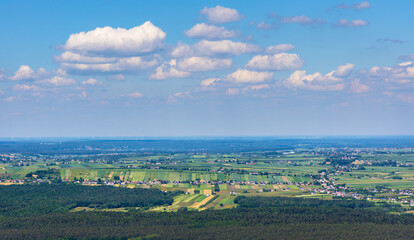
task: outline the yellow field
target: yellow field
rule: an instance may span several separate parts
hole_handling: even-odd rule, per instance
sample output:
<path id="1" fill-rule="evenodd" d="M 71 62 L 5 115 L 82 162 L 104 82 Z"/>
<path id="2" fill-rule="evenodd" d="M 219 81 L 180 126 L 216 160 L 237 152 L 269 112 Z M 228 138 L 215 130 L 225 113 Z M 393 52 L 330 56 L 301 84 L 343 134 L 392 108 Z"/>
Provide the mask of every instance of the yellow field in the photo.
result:
<path id="1" fill-rule="evenodd" d="M 205 189 L 204 191 L 203 189 L 203 194 L 208 195 L 206 194 L 212 195 L 212 190 L 209 190 Z"/>
<path id="2" fill-rule="evenodd" d="M 205 204 L 211 199 L 215 196 L 212 195 L 206 198 L 200 202 L 194 204 L 189 207 L 194 208 L 198 209 L 200 206 L 201 206 Z"/>
<path id="3" fill-rule="evenodd" d="M 5 182 L 0 182 L 0 185 L 13 185 L 18 184 L 22 184 L 24 183 L 19 183 Z"/>

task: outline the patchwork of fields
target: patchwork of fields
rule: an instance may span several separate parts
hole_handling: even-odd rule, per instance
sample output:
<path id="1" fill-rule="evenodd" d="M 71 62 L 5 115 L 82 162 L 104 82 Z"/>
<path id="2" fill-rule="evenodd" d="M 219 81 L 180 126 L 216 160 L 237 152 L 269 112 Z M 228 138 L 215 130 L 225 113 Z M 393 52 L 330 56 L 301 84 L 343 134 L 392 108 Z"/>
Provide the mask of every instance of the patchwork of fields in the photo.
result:
<path id="1" fill-rule="evenodd" d="M 97 181 L 98 179 L 110 181 L 121 180 L 119 181 L 141 182 L 158 181 L 181 182 L 193 182 L 197 181 L 202 182 L 217 182 L 221 181 L 248 182 L 257 182 L 255 183 L 264 182 L 306 182 L 310 179 L 306 177 L 276 176 L 274 175 L 263 175 L 241 174 L 231 173 L 233 174 L 217 173 L 195 172 L 176 171 L 156 170 L 134 170 L 122 169 L 124 170 L 116 169 L 61 169 L 62 180 L 67 181 L 72 181 L 81 178 L 85 180 Z"/>

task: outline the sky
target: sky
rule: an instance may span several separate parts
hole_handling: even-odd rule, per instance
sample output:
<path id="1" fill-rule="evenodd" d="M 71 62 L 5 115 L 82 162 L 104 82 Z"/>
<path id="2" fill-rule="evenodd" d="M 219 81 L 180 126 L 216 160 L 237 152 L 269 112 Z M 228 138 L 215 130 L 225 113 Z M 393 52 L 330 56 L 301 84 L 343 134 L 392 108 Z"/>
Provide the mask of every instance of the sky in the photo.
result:
<path id="1" fill-rule="evenodd" d="M 174 1 L 169 0 L 147 1 L 93 1 L 54 1 L 20 1 L 2 0 L 0 6 L 0 137 L 111 137 L 232 136 L 359 136 L 414 135 L 414 32 L 412 27 L 414 2 L 409 0 L 391 1 L 386 0 L 354 1 L 319 0 L 261 1 L 242 0 Z"/>

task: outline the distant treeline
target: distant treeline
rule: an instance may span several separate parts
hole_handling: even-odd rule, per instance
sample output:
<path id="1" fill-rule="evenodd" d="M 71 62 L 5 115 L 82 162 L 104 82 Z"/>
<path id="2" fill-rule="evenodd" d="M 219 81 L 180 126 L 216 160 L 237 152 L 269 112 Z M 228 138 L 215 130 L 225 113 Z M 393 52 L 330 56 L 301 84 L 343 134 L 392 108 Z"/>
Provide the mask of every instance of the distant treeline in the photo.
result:
<path id="1" fill-rule="evenodd" d="M 61 139 L 42 139 L 11 141 L 0 141 L 0 152 L 5 153 L 46 154 L 93 154 L 113 152 L 121 153 L 126 152 L 176 153 L 202 152 L 207 153 L 230 153 L 260 151 L 268 151 L 293 149 L 298 148 L 303 149 L 326 148 L 334 147 L 338 148 L 351 147 L 364 147 L 368 148 L 381 147 L 412 147 L 414 144 L 414 137 L 379 137 L 355 138 L 351 137 L 309 138 L 286 139 L 266 137 L 260 138 L 232 138 L 188 139 L 157 139 L 135 140 L 101 140 L 87 139 L 81 140 Z"/>
<path id="2" fill-rule="evenodd" d="M 414 239 L 414 215 L 396 215 L 388 214 L 370 202 L 351 200 L 326 200 L 295 198 L 263 197 L 237 197 L 235 201 L 240 205 L 234 209 L 220 210 L 188 211 L 185 207 L 177 212 L 142 212 L 138 211 L 124 212 L 104 212 L 100 211 L 86 212 L 69 212 L 55 211 L 41 212 L 37 214 L 12 211 L 16 214 L 0 213 L 0 239 L 151 239 L 299 239 Z M 43 199 L 36 197 L 42 195 L 34 193 L 36 200 L 50 202 L 49 198 L 59 198 L 58 194 L 45 194 Z M 0 200 L 2 205 L 5 199 L 12 201 L 11 197 L 17 197 L 18 190 L 11 190 L 15 193 L 10 195 L 2 189 L 1 195 L 5 194 L 9 196 Z M 37 202 L 29 200 L 24 209 L 29 210 L 31 206 L 36 210 Z M 89 192 L 82 195 L 74 195 L 73 201 L 77 201 L 81 196 L 86 197 L 97 192 Z M 28 185 L 25 190 L 32 191 L 39 190 L 38 186 Z M 107 188 L 99 187 L 89 187 L 93 189 L 112 191 Z M 13 201 L 22 201 L 30 196 L 29 192 L 24 198 L 17 198 Z M 68 194 L 76 194 L 70 190 L 73 186 L 68 184 Z M 143 194 L 148 201 L 152 201 L 150 195 Z M 43 210 L 55 208 L 48 205 Z M 99 194 L 95 201 L 105 194 Z M 119 195 L 120 199 L 127 195 Z"/>

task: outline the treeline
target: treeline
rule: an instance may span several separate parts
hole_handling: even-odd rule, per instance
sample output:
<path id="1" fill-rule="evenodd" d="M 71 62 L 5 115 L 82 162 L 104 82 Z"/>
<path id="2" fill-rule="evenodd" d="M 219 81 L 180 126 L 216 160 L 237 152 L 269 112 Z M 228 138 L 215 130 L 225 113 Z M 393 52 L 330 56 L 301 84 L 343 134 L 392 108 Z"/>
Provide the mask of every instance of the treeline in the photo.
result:
<path id="1" fill-rule="evenodd" d="M 344 200 L 327 200 L 292 198 L 262 197 L 237 197 L 236 202 L 240 205 L 234 209 L 220 210 L 188 211 L 185 207 L 177 212 L 102 212 L 98 211 L 90 212 L 54 212 L 46 214 L 19 216 L 0 217 L 0 239 L 143 239 L 147 238 L 160 239 L 414 239 L 414 215 L 391 215 L 377 208 L 373 204 L 364 201 Z"/>
<path id="2" fill-rule="evenodd" d="M 74 184 L 60 183 L 62 184 L 28 184 L 22 185 L 0 186 L 0 216 L 19 216 L 36 215 L 57 212 L 66 212 L 76 207 L 88 207 L 101 209 L 108 208 L 131 207 L 131 208 L 142 207 L 151 207 L 159 205 L 168 205 L 172 204 L 174 196 L 183 192 L 170 192 L 166 193 L 156 189 L 142 189 L 138 188 L 134 189 L 106 186 L 85 186 Z"/>

